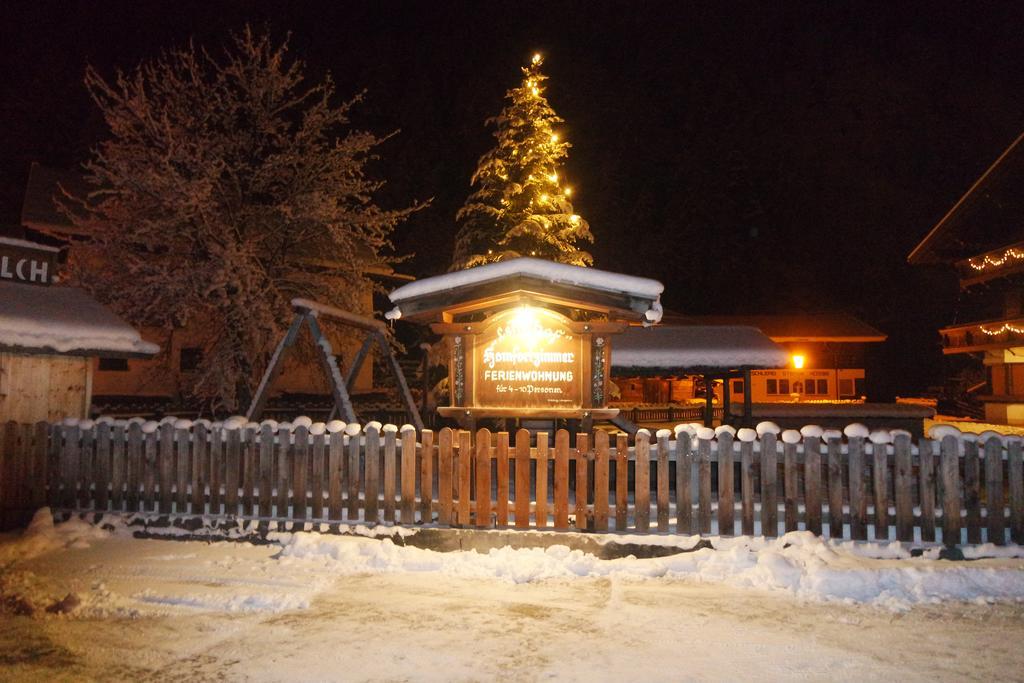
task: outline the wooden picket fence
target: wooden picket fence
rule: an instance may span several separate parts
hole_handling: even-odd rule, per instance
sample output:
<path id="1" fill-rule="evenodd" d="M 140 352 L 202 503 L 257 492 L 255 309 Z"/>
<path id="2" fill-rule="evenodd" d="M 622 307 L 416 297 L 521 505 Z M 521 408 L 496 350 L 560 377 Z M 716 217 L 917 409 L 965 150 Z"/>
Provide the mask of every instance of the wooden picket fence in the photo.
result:
<path id="1" fill-rule="evenodd" d="M 1024 465 L 1020 441 L 991 438 L 982 443 L 947 435 L 941 442 L 895 434 L 891 444 L 873 443 L 864 437 L 796 438 L 797 432 L 741 440 L 724 430 L 715 438 L 698 438 L 688 432 L 627 435 L 554 433 L 507 432 L 403 429 L 316 424 L 277 429 L 273 423 L 225 428 L 221 425 L 121 422 L 112 423 L 0 425 L 0 503 L 7 525 L 23 523 L 43 504 L 64 511 L 144 513 L 181 517 L 243 518 L 267 521 L 458 526 L 465 527 L 773 536 L 802 529 L 833 538 L 981 543 L 1024 542 Z"/>

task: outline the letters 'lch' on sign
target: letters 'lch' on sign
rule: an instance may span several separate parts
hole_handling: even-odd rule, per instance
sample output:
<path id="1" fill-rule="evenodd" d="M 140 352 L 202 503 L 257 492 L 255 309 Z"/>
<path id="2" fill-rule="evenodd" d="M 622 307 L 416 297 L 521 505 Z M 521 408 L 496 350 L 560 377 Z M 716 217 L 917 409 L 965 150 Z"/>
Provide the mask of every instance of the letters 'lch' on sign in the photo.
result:
<path id="1" fill-rule="evenodd" d="M 39 285 L 51 285 L 56 274 L 58 249 L 17 239 L 0 237 L 0 280 Z"/>

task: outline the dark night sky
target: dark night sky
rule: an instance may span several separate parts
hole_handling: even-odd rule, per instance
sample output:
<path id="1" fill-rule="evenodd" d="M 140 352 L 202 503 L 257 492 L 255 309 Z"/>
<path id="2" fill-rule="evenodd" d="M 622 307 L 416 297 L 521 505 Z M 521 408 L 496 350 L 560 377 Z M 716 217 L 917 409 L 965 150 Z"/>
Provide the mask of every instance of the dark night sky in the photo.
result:
<path id="1" fill-rule="evenodd" d="M 581 3 L 336 2 L 329 3 L 181 2 L 5 3 L 0 38 L 2 131 L 0 142 L 0 221 L 17 222 L 28 164 L 34 160 L 68 169 L 81 161 L 102 130 L 80 83 L 87 61 L 109 75 L 190 38 L 214 46 L 247 21 L 293 34 L 292 47 L 314 76 L 329 69 L 344 96 L 367 88 L 368 98 L 355 123 L 379 131 L 402 130 L 385 145 L 378 172 L 390 181 L 381 201 L 396 205 L 433 196 L 433 205 L 415 216 L 395 237 L 400 252 L 417 254 L 405 269 L 419 276 L 442 271 L 449 260 L 455 212 L 467 195 L 476 160 L 491 144 L 483 120 L 499 111 L 504 91 L 519 79 L 518 67 L 537 49 L 546 55 L 550 103 L 566 120 L 564 134 L 574 144 L 566 174 L 576 189 L 574 207 L 592 223 L 597 267 L 655 277 L 666 283 L 665 306 L 692 313 L 849 311 L 892 335 L 876 362 L 893 369 L 874 387 L 880 396 L 917 390 L 942 374 L 936 327 L 951 320 L 956 291 L 953 276 L 904 265 L 907 253 L 1024 126 L 1024 3 Z"/>

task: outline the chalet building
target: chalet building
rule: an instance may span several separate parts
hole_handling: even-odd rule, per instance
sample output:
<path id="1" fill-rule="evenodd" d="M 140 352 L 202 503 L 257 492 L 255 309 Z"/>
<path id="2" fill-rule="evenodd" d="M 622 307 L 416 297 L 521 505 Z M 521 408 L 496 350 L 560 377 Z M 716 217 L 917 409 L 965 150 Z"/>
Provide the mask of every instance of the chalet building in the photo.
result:
<path id="1" fill-rule="evenodd" d="M 723 333 L 736 328 L 756 328 L 785 353 L 786 363 L 747 367 L 747 376 L 719 378 L 730 383 L 724 388 L 721 382 L 713 383 L 715 399 L 722 401 L 724 392 L 732 401 L 759 403 L 795 402 L 862 401 L 866 396 L 866 354 L 868 345 L 885 341 L 887 335 L 853 317 L 843 314 L 783 315 L 735 315 L 687 316 L 666 312 L 663 323 L 665 327 L 712 329 L 721 328 Z M 625 367 L 620 370 L 613 366 L 613 379 L 619 390 L 619 402 L 651 404 L 683 403 L 706 397 L 703 378 L 689 372 L 651 376 L 630 375 Z"/>
<path id="2" fill-rule="evenodd" d="M 986 421 L 998 424 L 1024 425 L 1024 191 L 1024 137 L 1022 133 L 974 183 L 909 255 L 908 260 L 913 265 L 942 265 L 955 271 L 961 290 L 955 320 L 940 330 L 944 355 L 967 354 L 978 359 L 986 371 L 986 386 L 979 398 L 984 404 Z"/>
<path id="3" fill-rule="evenodd" d="M 94 359 L 92 381 L 93 405 L 98 412 L 109 414 L 146 414 L 179 409 L 185 379 L 200 366 L 205 339 L 201 324 L 171 330 L 145 327 L 141 329 L 142 338 L 161 347 L 161 353 L 150 358 L 102 357 Z M 82 179 L 76 174 L 49 168 L 34 163 L 31 167 L 21 217 L 24 229 L 59 244 L 74 234 L 75 226 L 55 207 L 54 199 L 59 193 L 58 184 L 76 194 L 86 191 Z M 267 414 L 292 411 L 310 414 L 331 409 L 330 389 L 318 362 L 311 353 L 288 356 L 272 388 Z M 324 333 L 343 360 L 354 356 L 362 341 L 327 327 Z M 365 362 L 349 390 L 355 396 L 366 395 L 374 391 L 373 362 Z M 395 273 L 389 266 L 370 264 L 368 274 L 390 281 L 406 281 L 412 278 Z M 369 287 L 360 295 L 366 310 L 373 310 L 373 289 Z M 318 255 L 315 265 L 323 268 L 325 278 L 330 276 L 331 264 Z"/>

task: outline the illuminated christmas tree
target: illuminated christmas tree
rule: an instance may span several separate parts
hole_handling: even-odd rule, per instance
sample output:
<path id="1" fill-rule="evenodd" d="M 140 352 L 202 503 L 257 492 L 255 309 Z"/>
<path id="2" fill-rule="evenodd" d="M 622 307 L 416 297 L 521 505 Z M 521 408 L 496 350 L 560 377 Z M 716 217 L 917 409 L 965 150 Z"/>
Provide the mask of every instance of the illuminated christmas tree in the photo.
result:
<path id="1" fill-rule="evenodd" d="M 594 242 L 588 223 L 574 211 L 570 199 L 573 189 L 566 184 L 559 169 L 571 145 L 558 134 L 557 125 L 564 122 L 551 107 L 544 95 L 545 76 L 541 73 L 542 57 L 537 53 L 523 70 L 522 84 L 506 93 L 507 104 L 499 115 L 488 120 L 487 124 L 495 127 L 496 146 L 481 158 L 471 182 L 476 189 L 456 215 L 461 227 L 456 237 L 452 270 L 460 269 L 521 256 L 533 256 L 563 263 L 585 266 L 592 265 L 592 256 L 578 245 L 583 242 Z"/>

